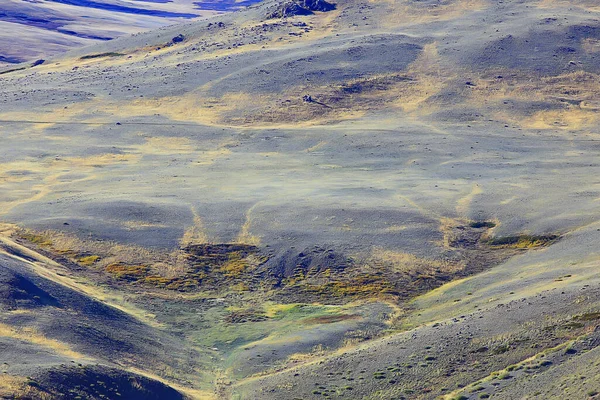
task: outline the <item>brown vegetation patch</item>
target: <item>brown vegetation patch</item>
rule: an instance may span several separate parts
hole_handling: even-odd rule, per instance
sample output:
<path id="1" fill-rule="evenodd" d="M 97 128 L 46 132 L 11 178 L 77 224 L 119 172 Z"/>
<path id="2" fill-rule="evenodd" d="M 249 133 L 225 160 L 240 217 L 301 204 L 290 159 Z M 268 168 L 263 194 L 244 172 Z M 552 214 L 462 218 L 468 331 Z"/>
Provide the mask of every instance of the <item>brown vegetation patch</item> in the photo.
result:
<path id="1" fill-rule="evenodd" d="M 453 280 L 463 278 L 481 272 L 494 266 L 523 251 L 549 246 L 560 238 L 556 235 L 520 235 L 512 237 L 490 238 L 490 229 L 495 228 L 495 223 L 488 221 L 480 221 L 461 223 L 454 221 L 446 221 L 442 227 L 446 252 L 442 258 L 430 259 L 416 257 L 412 254 L 400 253 L 384 249 L 375 248 L 370 256 L 360 259 L 350 259 L 343 267 L 322 269 L 297 267 L 292 276 L 282 278 L 281 289 L 275 296 L 280 302 L 319 302 L 340 304 L 362 299 L 378 299 L 400 303 L 437 288 Z"/>
<path id="2" fill-rule="evenodd" d="M 600 318 L 600 312 L 589 312 L 591 313 L 587 313 L 579 315 L 574 317 L 575 320 L 588 321 L 592 321 L 599 320 Z"/>
<path id="3" fill-rule="evenodd" d="M 558 235 L 520 235 L 516 236 L 501 237 L 488 239 L 484 242 L 492 247 L 501 248 L 511 248 L 522 249 L 542 247 L 547 247 L 559 239 Z"/>
<path id="4" fill-rule="evenodd" d="M 222 118 L 229 123 L 244 125 L 259 123 L 275 124 L 286 123 L 317 122 L 325 120 L 343 120 L 360 116 L 365 111 L 379 108 L 398 100 L 409 86 L 416 84 L 416 79 L 406 74 L 390 74 L 353 80 L 339 85 L 331 85 L 320 87 L 297 87 L 286 93 L 287 99 L 281 102 L 278 98 L 271 98 L 265 97 L 264 103 L 258 108 L 246 113 L 236 108 L 235 112 L 228 112 Z"/>
<path id="5" fill-rule="evenodd" d="M 342 314 L 338 315 L 326 315 L 310 318 L 303 320 L 304 324 L 327 324 L 345 321 L 350 320 L 359 319 L 360 317 L 359 315 L 351 314 Z"/>
<path id="6" fill-rule="evenodd" d="M 215 294 L 256 292 L 283 303 L 307 303 L 342 304 L 358 300 L 375 299 L 402 303 L 451 281 L 481 272 L 523 251 L 549 246 L 558 239 L 558 235 L 520 235 L 508 237 L 490 238 L 490 229 L 496 226 L 494 222 L 486 221 L 459 222 L 446 220 L 441 227 L 444 234 L 445 255 L 434 259 L 422 258 L 381 248 L 374 248 L 371 254 L 353 257 L 324 250 L 316 253 L 308 251 L 303 252 L 304 258 L 284 260 L 281 270 L 267 263 L 268 257 L 261 254 L 258 246 L 236 243 L 212 244 L 191 244 L 168 255 L 132 249 L 122 246 L 97 243 L 91 244 L 73 239 L 68 240 L 60 235 L 22 231 L 18 234 L 21 240 L 39 248 L 65 265 L 70 265 L 79 273 L 94 273 L 94 280 L 114 285 L 124 284 L 169 291 L 191 292 L 200 290 Z M 224 319 L 229 323 L 256 322 L 264 317 L 251 312 L 233 312 Z"/>
<path id="7" fill-rule="evenodd" d="M 233 324 L 251 322 L 259 322 L 267 320 L 269 317 L 262 311 L 251 309 L 246 310 L 240 310 L 232 311 L 224 317 L 224 322 Z"/>
<path id="8" fill-rule="evenodd" d="M 91 54 L 80 57 L 80 60 L 86 60 L 99 58 L 112 57 L 116 57 L 125 55 L 125 54 L 113 52 L 107 52 L 105 53 Z"/>
<path id="9" fill-rule="evenodd" d="M 149 271 L 149 267 L 145 266 L 130 265 L 120 264 L 112 264 L 106 267 L 106 272 L 114 275 L 118 279 L 130 281 L 137 281 L 143 278 L 147 275 Z"/>

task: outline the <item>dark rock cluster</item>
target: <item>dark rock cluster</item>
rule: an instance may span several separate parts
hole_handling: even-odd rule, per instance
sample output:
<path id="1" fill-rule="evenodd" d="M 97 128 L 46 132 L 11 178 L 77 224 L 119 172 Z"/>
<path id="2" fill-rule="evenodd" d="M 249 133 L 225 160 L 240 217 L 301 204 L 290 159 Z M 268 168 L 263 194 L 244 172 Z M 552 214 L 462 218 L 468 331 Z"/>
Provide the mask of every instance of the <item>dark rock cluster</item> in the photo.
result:
<path id="1" fill-rule="evenodd" d="M 333 10 L 337 7 L 335 5 L 324 0 L 287 0 L 282 3 L 273 11 L 268 14 L 266 18 L 283 18 L 301 15 L 311 15 L 315 12 L 325 12 Z"/>

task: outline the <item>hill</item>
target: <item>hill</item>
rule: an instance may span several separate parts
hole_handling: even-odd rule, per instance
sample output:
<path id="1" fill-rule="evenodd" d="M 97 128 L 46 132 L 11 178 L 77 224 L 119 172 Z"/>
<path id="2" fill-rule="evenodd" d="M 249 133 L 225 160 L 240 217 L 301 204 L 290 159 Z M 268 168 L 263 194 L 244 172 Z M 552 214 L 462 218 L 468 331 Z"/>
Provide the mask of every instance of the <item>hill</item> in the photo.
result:
<path id="1" fill-rule="evenodd" d="M 600 389 L 594 358 L 598 348 L 598 183 L 598 95 L 600 11 L 594 1 L 521 0 L 269 1 L 231 13 L 170 26 L 69 51 L 34 67 L 21 63 L 0 73 L 0 156 L 0 219 L 7 224 L 3 232 L 6 304 L 1 308 L 6 340 L 22 340 L 24 347 L 40 344 L 17 333 L 32 326 L 57 349 L 42 359 L 32 358 L 32 369 L 8 369 L 7 374 L 22 384 L 29 375 L 51 392 L 77 379 L 82 393 L 92 393 L 88 379 L 65 358 L 65 350 L 76 352 L 92 372 L 122 391 L 123 376 L 146 377 L 140 388 L 159 386 L 175 396 L 244 399 L 318 399 L 323 397 L 368 399 L 595 398 Z M 55 379 L 59 370 L 71 378 Z"/>
<path id="2" fill-rule="evenodd" d="M 38 62 L 71 49 L 122 36 L 158 28 L 162 26 L 175 24 L 185 20 L 201 18 L 234 10 L 252 2 L 217 1 L 211 2 L 184 0 L 61 0 L 39 1 L 7 0 L 0 6 L 0 67 L 25 62 Z"/>

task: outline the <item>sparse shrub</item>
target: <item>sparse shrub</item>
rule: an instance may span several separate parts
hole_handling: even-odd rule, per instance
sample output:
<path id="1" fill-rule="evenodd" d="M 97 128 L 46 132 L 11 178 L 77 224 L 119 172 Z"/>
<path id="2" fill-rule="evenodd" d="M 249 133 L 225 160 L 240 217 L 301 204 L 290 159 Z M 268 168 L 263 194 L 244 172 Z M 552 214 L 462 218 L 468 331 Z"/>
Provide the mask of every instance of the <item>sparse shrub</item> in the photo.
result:
<path id="1" fill-rule="evenodd" d="M 384 379 L 386 378 L 386 374 L 383 372 L 374 372 L 373 375 L 374 379 Z"/>
<path id="2" fill-rule="evenodd" d="M 527 248 L 532 248 L 546 246 L 551 244 L 559 238 L 558 235 L 542 235 L 538 236 L 530 235 L 520 235 L 518 236 L 514 236 L 494 238 L 487 240 L 486 244 L 496 247 L 508 247 L 524 249 Z"/>
<path id="3" fill-rule="evenodd" d="M 600 312 L 590 312 L 592 313 L 586 313 L 575 317 L 573 318 L 579 320 L 584 321 L 591 321 L 600 319 Z"/>
<path id="4" fill-rule="evenodd" d="M 510 346 L 508 344 L 504 344 L 499 346 L 498 346 L 493 349 L 493 353 L 499 355 L 497 354 L 502 354 L 507 352 L 510 350 Z"/>
<path id="5" fill-rule="evenodd" d="M 128 265 L 122 264 L 116 263 L 118 264 L 112 264 L 106 267 L 105 270 L 110 273 L 114 275 L 117 279 L 121 279 L 131 281 L 135 281 L 139 280 L 143 278 L 147 275 L 150 270 L 148 266 L 138 265 Z"/>
<path id="6" fill-rule="evenodd" d="M 101 257 L 97 255 L 92 255 L 88 256 L 83 256 L 77 259 L 77 260 L 81 265 L 86 266 L 91 266 L 97 262 Z"/>
<path id="7" fill-rule="evenodd" d="M 571 321 L 562 325 L 562 328 L 567 329 L 576 329 L 583 328 L 585 325 L 583 323 L 572 321 Z"/>
<path id="8" fill-rule="evenodd" d="M 475 228 L 492 228 L 496 226 L 497 225 L 493 222 L 489 221 L 474 221 L 469 224 L 470 227 Z"/>
<path id="9" fill-rule="evenodd" d="M 91 54 L 80 57 L 80 60 L 85 60 L 98 58 L 107 57 L 115 57 L 122 56 L 125 54 L 113 52 L 107 52 L 105 53 Z"/>

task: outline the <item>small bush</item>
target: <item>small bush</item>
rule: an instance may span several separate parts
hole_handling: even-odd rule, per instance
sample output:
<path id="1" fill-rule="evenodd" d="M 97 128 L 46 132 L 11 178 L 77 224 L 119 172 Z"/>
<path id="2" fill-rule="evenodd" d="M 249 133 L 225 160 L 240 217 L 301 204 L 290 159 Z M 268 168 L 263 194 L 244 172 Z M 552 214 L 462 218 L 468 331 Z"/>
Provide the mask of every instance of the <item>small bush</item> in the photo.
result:
<path id="1" fill-rule="evenodd" d="M 497 225 L 493 222 L 489 221 L 475 221 L 469 224 L 469 226 L 473 228 L 492 228 L 496 226 Z"/>
<path id="2" fill-rule="evenodd" d="M 509 247 L 522 249 L 529 248 L 533 248 L 538 247 L 547 246 L 551 244 L 558 239 L 558 235 L 541 235 L 537 236 L 531 235 L 520 235 L 518 236 L 513 236 L 494 238 L 487 240 L 487 244 L 492 246 L 499 247 Z"/>
<path id="3" fill-rule="evenodd" d="M 592 313 L 586 313 L 575 317 L 573 318 L 579 320 L 584 321 L 591 321 L 600 319 L 600 312 L 590 312 Z"/>
<path id="4" fill-rule="evenodd" d="M 107 57 L 113 57 L 122 56 L 125 54 L 113 52 L 107 52 L 105 53 L 91 54 L 80 57 L 80 60 L 85 60 L 98 58 Z"/>

